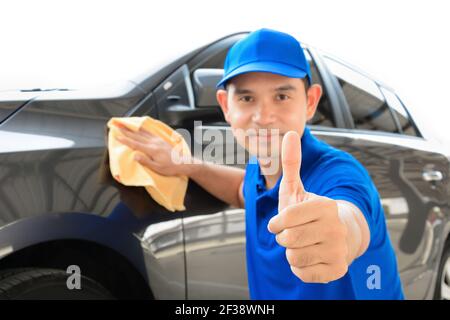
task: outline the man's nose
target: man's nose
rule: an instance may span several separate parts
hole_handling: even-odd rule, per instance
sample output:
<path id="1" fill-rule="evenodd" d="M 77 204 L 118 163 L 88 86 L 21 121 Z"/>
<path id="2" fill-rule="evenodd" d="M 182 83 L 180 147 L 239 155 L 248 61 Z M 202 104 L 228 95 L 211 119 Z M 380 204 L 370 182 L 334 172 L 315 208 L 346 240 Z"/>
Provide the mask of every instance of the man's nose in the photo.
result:
<path id="1" fill-rule="evenodd" d="M 255 110 L 254 114 L 253 115 L 253 121 L 260 126 L 265 126 L 273 122 L 274 120 L 274 116 L 272 108 L 270 108 L 270 106 L 266 104 L 260 104 Z"/>

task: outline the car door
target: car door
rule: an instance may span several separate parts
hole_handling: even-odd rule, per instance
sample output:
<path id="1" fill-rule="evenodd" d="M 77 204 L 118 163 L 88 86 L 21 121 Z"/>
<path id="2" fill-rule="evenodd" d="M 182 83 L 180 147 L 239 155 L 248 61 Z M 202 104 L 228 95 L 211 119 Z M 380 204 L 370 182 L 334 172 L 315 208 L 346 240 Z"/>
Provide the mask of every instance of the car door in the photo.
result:
<path id="1" fill-rule="evenodd" d="M 332 136 L 317 135 L 332 145 L 350 153 L 362 163 L 369 173 L 379 191 L 391 240 L 396 253 L 400 274 L 406 297 L 412 299 L 422 299 L 428 296 L 432 288 L 433 274 L 439 257 L 441 245 L 440 240 L 443 230 L 442 220 L 448 213 L 447 207 L 449 176 L 448 172 L 449 166 L 447 159 L 437 148 L 423 138 L 401 102 L 392 89 L 379 85 L 364 74 L 350 67 L 334 57 L 323 55 L 323 61 L 338 94 L 340 107 L 349 120 L 347 129 L 336 133 Z"/>

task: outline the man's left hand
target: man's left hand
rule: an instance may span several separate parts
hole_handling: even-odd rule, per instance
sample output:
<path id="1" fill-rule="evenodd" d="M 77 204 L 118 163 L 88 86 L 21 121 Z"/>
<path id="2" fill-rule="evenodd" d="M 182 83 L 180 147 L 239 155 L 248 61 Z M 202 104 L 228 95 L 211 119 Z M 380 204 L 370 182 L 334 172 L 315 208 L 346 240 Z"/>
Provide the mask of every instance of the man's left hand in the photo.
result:
<path id="1" fill-rule="evenodd" d="M 275 234 L 277 243 L 286 248 L 286 257 L 293 273 L 303 281 L 310 283 L 327 283 L 343 277 L 348 272 L 348 267 L 355 258 L 361 254 L 361 231 L 352 210 L 356 209 L 360 213 L 356 207 L 348 203 L 335 200 L 305 191 L 300 175 L 301 153 L 300 136 L 295 132 L 291 131 L 284 136 L 282 144 L 282 163 L 283 175 L 279 189 L 279 207 L 278 214 L 270 220 L 268 227 L 269 231 Z"/>

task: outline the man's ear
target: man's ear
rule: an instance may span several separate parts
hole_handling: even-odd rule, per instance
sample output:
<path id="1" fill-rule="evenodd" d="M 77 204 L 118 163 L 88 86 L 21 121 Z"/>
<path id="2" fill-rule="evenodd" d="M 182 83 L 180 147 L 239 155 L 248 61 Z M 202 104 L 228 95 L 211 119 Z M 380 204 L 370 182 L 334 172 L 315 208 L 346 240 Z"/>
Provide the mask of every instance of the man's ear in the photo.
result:
<path id="1" fill-rule="evenodd" d="M 308 121 L 313 118 L 313 117 L 315 113 L 322 94 L 322 87 L 318 84 L 314 84 L 309 87 L 309 88 L 307 92 L 307 106 L 306 115 L 307 121 Z"/>
<path id="2" fill-rule="evenodd" d="M 226 121 L 229 122 L 228 111 L 229 111 L 228 104 L 228 93 L 226 90 L 220 89 L 216 91 L 216 98 L 221 108 L 224 115 Z"/>

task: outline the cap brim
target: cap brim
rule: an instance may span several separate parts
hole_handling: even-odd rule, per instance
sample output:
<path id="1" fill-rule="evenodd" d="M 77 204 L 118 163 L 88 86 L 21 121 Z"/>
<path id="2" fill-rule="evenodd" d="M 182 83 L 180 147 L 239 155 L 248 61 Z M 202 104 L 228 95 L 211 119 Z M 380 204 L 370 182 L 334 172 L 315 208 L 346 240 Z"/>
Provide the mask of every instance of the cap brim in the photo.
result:
<path id="1" fill-rule="evenodd" d="M 308 75 L 306 72 L 290 65 L 276 62 L 258 61 L 243 65 L 237 68 L 227 75 L 228 76 L 223 77 L 217 85 L 216 88 L 220 88 L 229 80 L 234 77 L 245 73 L 254 72 L 266 72 L 280 75 L 293 78 L 303 78 Z"/>

